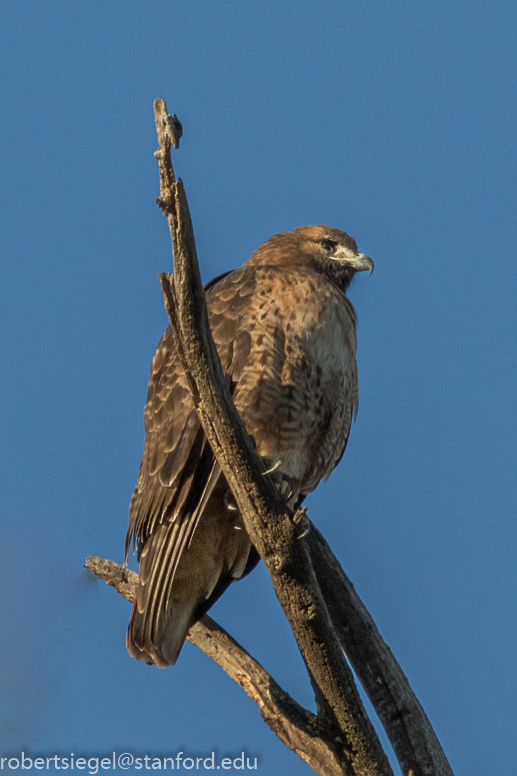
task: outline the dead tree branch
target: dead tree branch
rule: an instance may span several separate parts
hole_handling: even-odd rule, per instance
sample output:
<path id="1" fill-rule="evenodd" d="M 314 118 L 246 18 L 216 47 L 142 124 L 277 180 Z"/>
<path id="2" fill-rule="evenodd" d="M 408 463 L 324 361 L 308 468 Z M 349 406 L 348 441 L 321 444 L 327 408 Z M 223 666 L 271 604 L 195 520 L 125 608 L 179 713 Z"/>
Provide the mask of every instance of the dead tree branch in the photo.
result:
<path id="1" fill-rule="evenodd" d="M 167 218 L 173 243 L 174 276 L 160 275 L 165 304 L 200 421 L 235 498 L 249 536 L 264 561 L 309 673 L 318 705 L 318 714 L 332 726 L 344 773 L 353 776 L 387 776 L 392 770 L 358 694 L 351 671 L 332 626 L 312 565 L 306 543 L 300 539 L 300 521 L 304 516 L 304 512 L 293 517 L 278 493 L 270 477 L 264 477 L 264 465 L 256 452 L 231 399 L 211 334 L 200 275 L 190 214 L 182 182 L 175 180 L 169 160 L 172 139 L 168 130 L 167 110 L 163 100 L 156 100 L 154 106 L 159 148 L 156 154 L 160 167 L 160 205 Z"/>
<path id="2" fill-rule="evenodd" d="M 377 713 L 390 740 L 404 775 L 413 776 L 454 776 L 445 754 L 426 714 L 414 693 L 405 674 L 379 632 L 373 619 L 323 536 L 313 525 L 307 539 L 314 569 L 334 627 L 342 647 Z"/>
<path id="3" fill-rule="evenodd" d="M 155 116 L 159 147 L 155 154 L 160 167 L 160 207 L 167 218 L 173 243 L 174 275 L 159 275 L 170 323 L 202 426 L 234 495 L 250 538 L 263 558 L 306 665 L 315 693 L 318 711 L 316 716 L 296 703 L 249 654 L 207 616 L 189 630 L 189 638 L 226 671 L 258 703 L 261 715 L 278 737 L 318 773 L 333 776 L 388 776 L 392 771 L 358 695 L 344 650 L 382 721 L 405 776 L 454 776 L 428 719 L 399 666 L 326 541 L 300 509 L 294 516 L 285 506 L 255 449 L 231 400 L 210 331 L 187 201 L 181 180 L 175 180 L 169 147 L 178 145 L 182 127 L 176 118 L 168 115 L 164 100 L 155 100 Z M 133 599 L 136 575 L 110 561 L 89 557 L 86 567 L 115 587 L 125 598 Z"/>
<path id="4" fill-rule="evenodd" d="M 187 637 L 189 641 L 200 649 L 242 687 L 248 696 L 257 703 L 261 716 L 278 738 L 319 774 L 323 776 L 337 776 L 343 772 L 334 750 L 325 739 L 330 737 L 331 731 L 326 731 L 323 724 L 316 715 L 299 704 L 281 688 L 273 678 L 246 650 L 209 616 L 205 616 L 191 628 Z M 112 561 L 90 555 L 86 560 L 85 568 L 113 587 L 127 600 L 133 601 L 136 594 L 138 574 Z"/>

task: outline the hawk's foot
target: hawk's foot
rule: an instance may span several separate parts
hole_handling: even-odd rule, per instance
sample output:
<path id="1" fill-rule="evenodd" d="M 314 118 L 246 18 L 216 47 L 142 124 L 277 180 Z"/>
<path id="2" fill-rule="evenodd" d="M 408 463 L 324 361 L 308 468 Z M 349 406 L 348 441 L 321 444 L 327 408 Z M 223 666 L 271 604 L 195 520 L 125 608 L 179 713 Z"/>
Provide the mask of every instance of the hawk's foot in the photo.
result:
<path id="1" fill-rule="evenodd" d="M 294 480 L 288 475 L 281 471 L 281 460 L 270 456 L 260 456 L 267 468 L 263 475 L 270 475 L 281 496 L 286 502 L 288 506 L 292 509 L 294 508 L 294 498 L 296 494 L 296 488 Z"/>

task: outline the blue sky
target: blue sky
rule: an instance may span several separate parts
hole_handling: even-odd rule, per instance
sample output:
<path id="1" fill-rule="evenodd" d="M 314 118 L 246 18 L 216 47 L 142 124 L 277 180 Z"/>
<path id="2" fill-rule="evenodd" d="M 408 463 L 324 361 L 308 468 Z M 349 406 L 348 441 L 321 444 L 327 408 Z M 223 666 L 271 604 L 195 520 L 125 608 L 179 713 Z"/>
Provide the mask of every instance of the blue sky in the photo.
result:
<path id="1" fill-rule="evenodd" d="M 343 462 L 309 500 L 310 515 L 328 539 L 418 693 L 458 776 L 512 773 L 516 759 L 516 408 L 516 118 L 517 11 L 513 2 L 289 0 L 249 3 L 233 0 L 128 0 L 124 3 L 3 0 L 0 10 L 1 124 L 1 424 L 3 613 L 0 619 L 0 752 L 98 756 L 113 752 L 233 756 L 244 750 L 267 776 L 309 774 L 310 770 L 276 740 L 243 692 L 195 648 L 187 644 L 176 667 L 161 672 L 133 662 L 124 651 L 129 604 L 81 569 L 86 555 L 97 554 L 122 562 L 128 505 L 144 444 L 142 418 L 150 359 L 166 323 L 156 274 L 172 267 L 167 226 L 155 203 L 158 187 L 152 100 L 160 95 L 183 122 L 185 134 L 174 164 L 186 183 L 204 279 L 240 265 L 272 233 L 308 223 L 326 223 L 349 231 L 376 263 L 374 275 L 357 277 L 350 292 L 359 317 L 360 412 Z M 232 587 L 212 613 L 301 703 L 312 704 L 308 681 L 262 566 L 247 580 Z"/>

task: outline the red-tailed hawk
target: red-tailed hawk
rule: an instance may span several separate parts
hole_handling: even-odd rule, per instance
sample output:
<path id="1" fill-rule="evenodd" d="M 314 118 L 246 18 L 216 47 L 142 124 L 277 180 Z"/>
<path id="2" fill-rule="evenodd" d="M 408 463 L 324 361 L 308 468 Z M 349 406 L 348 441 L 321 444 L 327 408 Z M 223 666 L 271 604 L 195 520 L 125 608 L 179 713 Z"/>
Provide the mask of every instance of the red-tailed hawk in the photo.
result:
<path id="1" fill-rule="evenodd" d="M 343 231 L 325 226 L 306 226 L 275 235 L 259 247 L 242 267 L 208 282 L 206 291 L 209 318 L 215 344 L 237 408 L 262 457 L 278 462 L 281 473 L 289 478 L 291 503 L 297 504 L 330 474 L 342 457 L 358 404 L 356 352 L 356 314 L 345 292 L 356 272 L 373 269 L 373 260 L 358 251 L 355 240 Z M 162 667 L 175 663 L 190 626 L 213 605 L 231 582 L 248 574 L 260 560 L 248 537 L 228 487 L 200 425 L 170 330 L 166 329 L 153 359 L 144 418 L 146 437 L 138 481 L 131 501 L 126 557 L 132 540 L 140 562 L 139 585 L 128 628 L 127 645 L 132 657 Z"/>

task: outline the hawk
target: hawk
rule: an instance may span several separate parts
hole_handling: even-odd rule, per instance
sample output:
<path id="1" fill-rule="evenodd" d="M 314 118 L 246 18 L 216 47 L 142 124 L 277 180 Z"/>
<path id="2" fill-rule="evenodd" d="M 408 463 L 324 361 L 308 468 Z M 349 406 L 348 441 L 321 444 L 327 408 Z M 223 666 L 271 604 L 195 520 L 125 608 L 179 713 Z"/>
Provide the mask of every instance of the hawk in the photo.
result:
<path id="1" fill-rule="evenodd" d="M 276 234 L 262 244 L 242 267 L 215 278 L 205 287 L 210 327 L 235 405 L 261 456 L 276 463 L 282 476 L 289 481 L 289 500 L 295 507 L 330 474 L 343 455 L 358 405 L 356 350 L 356 313 L 345 293 L 356 272 L 373 269 L 373 260 L 358 251 L 356 241 L 343 231 L 323 225 L 302 227 Z M 144 416 L 146 434 L 142 463 L 131 503 L 126 545 L 126 560 L 132 542 L 140 563 L 139 583 L 127 634 L 128 652 L 137 659 L 163 668 L 176 662 L 190 626 L 206 613 L 233 581 L 245 577 L 257 564 L 260 557 L 250 541 L 227 484 L 198 420 L 170 327 L 164 333 L 153 359 Z"/>

